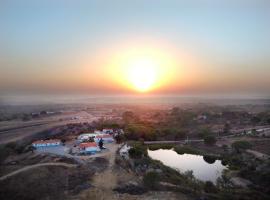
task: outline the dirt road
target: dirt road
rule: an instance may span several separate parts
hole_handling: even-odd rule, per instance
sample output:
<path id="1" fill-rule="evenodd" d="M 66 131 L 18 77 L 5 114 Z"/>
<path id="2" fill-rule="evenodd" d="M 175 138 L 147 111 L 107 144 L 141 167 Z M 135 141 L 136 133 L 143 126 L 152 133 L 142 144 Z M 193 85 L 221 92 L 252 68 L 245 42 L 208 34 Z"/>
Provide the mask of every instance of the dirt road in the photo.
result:
<path id="1" fill-rule="evenodd" d="M 78 165 L 63 163 L 42 163 L 38 164 L 27 166 L 12 172 L 8 174 L 1 177 L 0 176 L 0 181 L 2 181 L 6 179 L 8 179 L 8 178 L 23 172 L 36 168 L 46 166 L 56 166 L 71 167 L 75 167 Z"/>
<path id="2" fill-rule="evenodd" d="M 117 178 L 114 172 L 113 172 L 115 161 L 116 152 L 119 145 L 113 144 L 110 147 L 109 152 L 108 150 L 107 154 L 103 157 L 108 158 L 109 162 L 108 168 L 103 172 L 95 175 L 93 183 L 94 186 L 100 188 L 105 191 L 107 192 L 112 190 L 116 185 L 116 182 Z"/>

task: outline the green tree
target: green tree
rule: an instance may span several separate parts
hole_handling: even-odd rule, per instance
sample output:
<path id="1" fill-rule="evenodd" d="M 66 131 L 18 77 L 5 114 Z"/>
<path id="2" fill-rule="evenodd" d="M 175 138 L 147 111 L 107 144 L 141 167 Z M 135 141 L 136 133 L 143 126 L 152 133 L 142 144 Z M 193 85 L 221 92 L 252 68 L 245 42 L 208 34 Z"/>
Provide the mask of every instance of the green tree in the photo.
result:
<path id="1" fill-rule="evenodd" d="M 204 139 L 204 143 L 208 145 L 214 145 L 216 142 L 216 138 L 214 136 L 210 135 L 206 136 Z"/>
<path id="2" fill-rule="evenodd" d="M 231 127 L 229 123 L 225 123 L 223 129 L 223 133 L 230 133 Z"/>
<path id="3" fill-rule="evenodd" d="M 201 128 L 203 129 L 199 130 L 198 136 L 201 138 L 206 138 L 204 137 L 208 136 L 212 134 L 211 130 L 207 127 L 204 128 Z"/>
<path id="4" fill-rule="evenodd" d="M 142 157 L 147 155 L 147 150 L 141 145 L 135 145 L 131 148 L 130 148 L 128 152 L 130 157 L 134 159 L 137 159 L 142 158 Z"/>
<path id="5" fill-rule="evenodd" d="M 233 148 L 238 152 L 242 150 L 250 149 L 252 147 L 251 143 L 250 143 L 247 141 L 237 141 L 233 143 L 232 144 L 232 148 Z"/>

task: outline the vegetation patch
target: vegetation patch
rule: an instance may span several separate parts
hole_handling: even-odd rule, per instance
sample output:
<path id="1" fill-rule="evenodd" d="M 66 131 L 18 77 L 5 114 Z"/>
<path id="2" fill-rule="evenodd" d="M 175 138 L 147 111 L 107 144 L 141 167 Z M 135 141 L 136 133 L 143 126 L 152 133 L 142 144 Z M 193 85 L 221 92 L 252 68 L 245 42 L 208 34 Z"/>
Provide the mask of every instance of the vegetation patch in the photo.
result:
<path id="1" fill-rule="evenodd" d="M 247 141 L 237 141 L 233 143 L 232 146 L 238 153 L 240 150 L 244 150 L 249 149 L 252 147 L 251 143 L 250 143 Z"/>
<path id="2" fill-rule="evenodd" d="M 174 147 L 174 151 L 181 155 L 186 153 L 187 154 L 201 155 L 202 151 L 201 153 L 200 151 L 196 149 L 186 145 L 187 146 L 178 146 Z"/>
<path id="3" fill-rule="evenodd" d="M 175 144 L 151 144 L 146 146 L 149 148 L 147 149 L 151 150 L 166 149 L 171 149 L 175 147 Z"/>

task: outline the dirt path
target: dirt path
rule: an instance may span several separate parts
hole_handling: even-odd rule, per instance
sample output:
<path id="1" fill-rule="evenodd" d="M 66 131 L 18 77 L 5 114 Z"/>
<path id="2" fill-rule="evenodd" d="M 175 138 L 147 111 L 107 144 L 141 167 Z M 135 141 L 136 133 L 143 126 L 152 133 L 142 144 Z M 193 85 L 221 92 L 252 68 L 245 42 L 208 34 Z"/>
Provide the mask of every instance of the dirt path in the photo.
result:
<path id="1" fill-rule="evenodd" d="M 44 166 L 58 166 L 71 167 L 75 167 L 78 165 L 63 163 L 41 163 L 39 164 L 38 164 L 27 166 L 12 172 L 8 174 L 1 177 L 0 176 L 0 181 L 2 181 L 8 178 L 23 172 L 26 171 L 36 168 Z"/>
<path id="2" fill-rule="evenodd" d="M 114 144 L 110 147 L 110 150 L 106 155 L 105 157 L 107 157 L 109 161 L 109 163 L 108 167 L 104 172 L 96 174 L 94 178 L 93 184 L 94 186 L 103 190 L 107 192 L 111 192 L 114 187 L 116 186 L 117 182 L 117 178 L 114 172 L 113 172 L 115 161 L 116 152 L 118 147 L 118 145 Z"/>
<path id="3" fill-rule="evenodd" d="M 248 150 L 245 151 L 253 155 L 257 158 L 261 160 L 268 160 L 269 159 L 269 155 L 263 153 L 253 150 L 248 149 Z"/>
<path id="4" fill-rule="evenodd" d="M 179 193 L 169 192 L 163 191 L 165 192 L 148 192 L 142 195 L 133 195 L 125 193 L 123 195 L 112 190 L 118 186 L 118 184 L 125 183 L 132 181 L 138 182 L 138 177 L 131 173 L 120 169 L 115 166 L 115 162 L 116 152 L 119 146 L 115 144 L 111 144 L 107 146 L 109 150 L 105 154 L 105 151 L 102 157 L 109 159 L 109 164 L 106 170 L 95 174 L 93 178 L 93 183 L 92 181 L 94 187 L 89 190 L 83 192 L 78 196 L 71 200 L 117 200 L 161 200 L 165 199 L 178 200 L 190 200 L 186 195 Z"/>

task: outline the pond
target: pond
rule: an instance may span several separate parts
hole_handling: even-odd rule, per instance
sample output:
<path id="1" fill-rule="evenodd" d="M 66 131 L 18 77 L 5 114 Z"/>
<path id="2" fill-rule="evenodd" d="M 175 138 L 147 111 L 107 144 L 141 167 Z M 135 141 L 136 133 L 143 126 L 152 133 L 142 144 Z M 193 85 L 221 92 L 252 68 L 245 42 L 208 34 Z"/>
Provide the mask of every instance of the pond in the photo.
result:
<path id="1" fill-rule="evenodd" d="M 152 159 L 161 161 L 163 164 L 172 168 L 176 169 L 182 173 L 192 169 L 194 177 L 202 181 L 210 181 L 214 183 L 216 183 L 217 178 L 221 176 L 224 169 L 228 168 L 222 164 L 220 160 L 207 159 L 207 158 L 199 155 L 185 154 L 181 155 L 172 150 L 158 149 L 160 150 L 153 150 L 155 151 L 148 150 L 148 154 Z"/>

